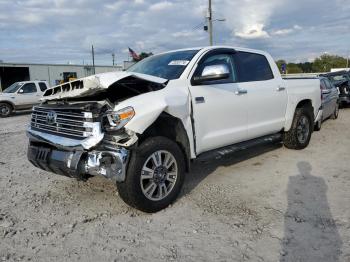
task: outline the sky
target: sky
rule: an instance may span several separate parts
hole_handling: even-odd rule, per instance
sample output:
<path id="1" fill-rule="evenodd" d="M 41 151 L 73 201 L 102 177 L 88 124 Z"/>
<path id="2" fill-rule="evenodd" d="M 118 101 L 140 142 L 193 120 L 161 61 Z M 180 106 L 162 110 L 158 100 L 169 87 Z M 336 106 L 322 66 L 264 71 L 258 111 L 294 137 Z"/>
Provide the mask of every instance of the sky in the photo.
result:
<path id="1" fill-rule="evenodd" d="M 0 60 L 7 62 L 56 63 L 91 64 L 91 44 L 95 46 L 95 59 L 97 65 L 112 65 L 112 53 L 116 54 L 116 62 L 119 64 L 128 59 L 128 46 L 138 53 L 143 51 L 157 53 L 174 49 L 203 46 L 207 46 L 209 42 L 208 33 L 203 30 L 208 0 L 116 0 L 0 0 Z M 350 0 L 213 0 L 213 19 L 225 19 L 225 21 L 214 21 L 214 44 L 236 46 L 265 50 L 276 59 L 285 59 L 291 62 L 311 61 L 323 53 L 336 54 L 344 56 L 350 56 Z"/>

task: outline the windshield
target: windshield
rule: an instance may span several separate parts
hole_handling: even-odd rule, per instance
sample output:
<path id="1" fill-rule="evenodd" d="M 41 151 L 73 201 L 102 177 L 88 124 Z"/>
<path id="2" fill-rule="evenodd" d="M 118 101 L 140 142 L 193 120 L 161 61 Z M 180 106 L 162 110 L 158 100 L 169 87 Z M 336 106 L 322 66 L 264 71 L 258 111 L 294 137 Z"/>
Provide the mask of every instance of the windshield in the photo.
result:
<path id="1" fill-rule="evenodd" d="M 22 85 L 23 87 L 23 83 L 15 83 L 13 84 L 3 91 L 3 93 L 15 93 Z"/>
<path id="2" fill-rule="evenodd" d="M 145 59 L 137 63 L 128 69 L 127 71 L 132 72 L 146 74 L 167 79 L 170 80 L 179 78 L 191 60 L 199 50 L 187 50 L 185 51 L 178 51 L 157 55 L 152 56 Z"/>

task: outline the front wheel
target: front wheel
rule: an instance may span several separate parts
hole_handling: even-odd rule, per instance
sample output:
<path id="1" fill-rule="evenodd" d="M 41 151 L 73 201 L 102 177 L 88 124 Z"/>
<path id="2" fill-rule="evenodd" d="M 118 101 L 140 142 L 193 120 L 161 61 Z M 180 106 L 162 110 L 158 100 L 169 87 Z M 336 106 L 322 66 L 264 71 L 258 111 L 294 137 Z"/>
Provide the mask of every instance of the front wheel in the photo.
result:
<path id="1" fill-rule="evenodd" d="M 10 105 L 7 103 L 0 103 L 0 117 L 6 117 L 10 116 L 12 112 L 12 108 L 11 105 Z"/>
<path id="2" fill-rule="evenodd" d="M 156 212 L 166 207 L 174 201 L 180 192 L 185 176 L 185 165 L 184 156 L 181 150 L 177 144 L 171 140 L 164 137 L 151 137 L 146 140 L 136 149 L 132 152 L 125 181 L 117 183 L 118 192 L 122 199 L 128 204 L 144 212 Z"/>
<path id="3" fill-rule="evenodd" d="M 303 149 L 307 147 L 311 138 L 312 131 L 314 126 L 313 121 L 313 113 L 311 108 L 307 107 L 299 108 L 296 109 L 292 125 L 289 131 L 284 133 L 283 142 L 286 147 L 292 149 Z"/>

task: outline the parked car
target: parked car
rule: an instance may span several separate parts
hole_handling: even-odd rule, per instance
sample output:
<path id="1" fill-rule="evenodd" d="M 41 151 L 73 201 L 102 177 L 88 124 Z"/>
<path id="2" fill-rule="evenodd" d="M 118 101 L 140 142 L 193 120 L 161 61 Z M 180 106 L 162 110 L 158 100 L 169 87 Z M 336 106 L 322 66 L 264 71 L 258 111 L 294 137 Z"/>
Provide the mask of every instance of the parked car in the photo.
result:
<path id="1" fill-rule="evenodd" d="M 11 115 L 15 111 L 30 109 L 35 105 L 40 103 L 40 99 L 49 86 L 46 81 L 24 81 L 22 82 L 17 82 L 13 84 L 3 91 L 0 95 L 0 117 L 7 117 Z"/>
<path id="2" fill-rule="evenodd" d="M 320 76 L 328 78 L 338 89 L 339 95 L 339 102 L 341 106 L 345 106 L 349 104 L 350 104 L 350 73 L 346 71 L 339 71 L 337 72 L 333 72 L 325 74 L 321 74 Z"/>
<path id="3" fill-rule="evenodd" d="M 338 118 L 339 110 L 339 96 L 337 87 L 327 78 L 325 77 L 319 77 L 320 81 L 320 85 L 322 97 L 322 110 L 323 108 L 322 118 L 317 122 L 315 126 L 315 130 L 320 131 L 321 127 L 323 121 L 329 118 L 336 119 Z"/>
<path id="4" fill-rule="evenodd" d="M 44 94 L 42 105 L 34 107 L 31 122 L 27 132 L 29 138 L 28 157 L 31 163 L 41 169 L 81 180 L 85 180 L 91 176 L 102 176 L 116 182 L 119 194 L 126 203 L 145 212 L 155 212 L 166 207 L 176 199 L 184 182 L 185 172 L 189 172 L 191 161 L 200 158 L 215 159 L 215 155 L 221 155 L 263 143 L 282 140 L 285 146 L 292 149 L 304 149 L 309 143 L 314 125 L 322 115 L 320 88 L 320 79 L 295 79 L 283 80 L 272 57 L 266 52 L 248 49 L 216 46 L 212 47 L 177 50 L 152 56 L 139 62 L 124 72 L 114 72 L 94 75 L 48 89 Z"/>

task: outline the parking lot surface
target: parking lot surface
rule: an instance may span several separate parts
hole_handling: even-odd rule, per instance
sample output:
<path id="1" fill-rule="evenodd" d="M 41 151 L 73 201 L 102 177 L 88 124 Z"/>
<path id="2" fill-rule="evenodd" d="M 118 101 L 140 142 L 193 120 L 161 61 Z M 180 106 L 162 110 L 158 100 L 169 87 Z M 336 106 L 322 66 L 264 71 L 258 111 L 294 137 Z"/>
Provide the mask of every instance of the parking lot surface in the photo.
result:
<path id="1" fill-rule="evenodd" d="M 309 147 L 301 151 L 289 150 L 279 145 L 262 146 L 211 161 L 194 163 L 179 199 L 170 207 L 155 214 L 145 214 L 129 207 L 120 199 L 113 183 L 101 178 L 93 178 L 86 182 L 82 182 L 41 171 L 30 164 L 26 157 L 27 139 L 25 135 L 25 125 L 29 122 L 30 114 L 23 114 L 0 120 L 0 260 L 63 261 L 272 261 L 350 261 L 350 169 L 349 165 L 350 135 L 350 109 L 342 109 L 338 120 L 327 120 L 320 131 L 313 134 Z"/>

